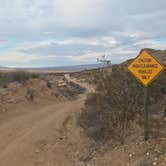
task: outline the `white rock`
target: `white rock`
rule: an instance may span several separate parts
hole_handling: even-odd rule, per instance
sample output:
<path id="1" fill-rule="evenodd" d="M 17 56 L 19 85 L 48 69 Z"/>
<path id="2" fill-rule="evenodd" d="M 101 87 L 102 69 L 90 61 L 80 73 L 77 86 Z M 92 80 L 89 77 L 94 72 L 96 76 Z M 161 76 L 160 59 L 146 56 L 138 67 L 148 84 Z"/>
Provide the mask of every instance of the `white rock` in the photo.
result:
<path id="1" fill-rule="evenodd" d="M 133 155 L 131 154 L 129 154 L 130 159 Z"/>
<path id="2" fill-rule="evenodd" d="M 41 151 L 37 150 L 36 149 L 35 153 L 39 153 Z"/>
<path id="3" fill-rule="evenodd" d="M 155 166 L 158 164 L 155 162 L 153 162 L 152 165 Z"/>
<path id="4" fill-rule="evenodd" d="M 148 156 L 151 154 L 148 152 L 145 154 Z"/>

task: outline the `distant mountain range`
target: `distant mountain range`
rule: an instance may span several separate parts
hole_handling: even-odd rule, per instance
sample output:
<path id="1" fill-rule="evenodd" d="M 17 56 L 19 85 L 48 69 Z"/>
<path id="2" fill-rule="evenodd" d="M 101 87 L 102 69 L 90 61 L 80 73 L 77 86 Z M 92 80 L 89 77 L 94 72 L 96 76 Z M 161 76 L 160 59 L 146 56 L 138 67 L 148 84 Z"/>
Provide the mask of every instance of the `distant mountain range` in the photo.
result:
<path id="1" fill-rule="evenodd" d="M 1 69 L 7 68 L 8 67 L 0 66 L 0 70 Z"/>
<path id="2" fill-rule="evenodd" d="M 68 71 L 70 72 L 75 71 L 79 71 L 92 69 L 96 69 L 102 67 L 102 64 L 85 64 L 83 65 L 64 66 L 50 67 L 33 68 L 9 68 L 2 66 L 0 66 L 0 70 L 6 69 L 7 70 L 25 70 L 42 71 L 57 71 L 59 72 L 64 71 Z M 147 48 L 142 49 L 141 51 L 145 50 L 147 51 L 155 57 L 157 57 L 155 58 L 163 64 L 166 65 L 166 50 L 158 50 Z M 127 61 L 122 63 L 123 64 L 128 64 L 131 60 L 132 59 L 128 60 Z"/>
<path id="3" fill-rule="evenodd" d="M 34 68 L 30 68 L 33 70 L 42 70 L 45 71 L 43 70 L 52 71 L 79 71 L 93 69 L 101 67 L 101 64 L 86 64 L 84 65 L 80 65 L 66 66 L 51 67 Z"/>
<path id="4" fill-rule="evenodd" d="M 37 68 L 33 68 L 35 69 L 44 70 L 48 70 L 63 71 L 77 71 L 86 70 L 93 69 L 101 67 L 101 64 L 86 64 L 84 65 L 80 65 L 66 66 L 52 67 Z"/>

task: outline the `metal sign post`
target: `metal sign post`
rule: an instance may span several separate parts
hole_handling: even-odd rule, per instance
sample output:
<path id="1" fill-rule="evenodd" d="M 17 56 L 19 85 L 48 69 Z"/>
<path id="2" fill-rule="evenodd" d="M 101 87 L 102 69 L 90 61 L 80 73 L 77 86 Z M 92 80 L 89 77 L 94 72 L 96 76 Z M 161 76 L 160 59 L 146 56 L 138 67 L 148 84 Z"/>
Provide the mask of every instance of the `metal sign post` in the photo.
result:
<path id="1" fill-rule="evenodd" d="M 144 139 L 147 140 L 149 139 L 149 125 L 148 121 L 149 123 L 148 116 L 148 87 L 144 87 L 144 133 L 145 131 L 144 135 Z"/>
<path id="2" fill-rule="evenodd" d="M 142 51 L 132 62 L 128 67 L 128 69 L 137 79 L 138 80 L 143 84 L 144 88 L 144 139 L 147 140 L 149 139 L 149 132 L 148 115 L 148 87 L 151 82 L 159 75 L 164 68 L 155 58 L 146 51 Z"/>

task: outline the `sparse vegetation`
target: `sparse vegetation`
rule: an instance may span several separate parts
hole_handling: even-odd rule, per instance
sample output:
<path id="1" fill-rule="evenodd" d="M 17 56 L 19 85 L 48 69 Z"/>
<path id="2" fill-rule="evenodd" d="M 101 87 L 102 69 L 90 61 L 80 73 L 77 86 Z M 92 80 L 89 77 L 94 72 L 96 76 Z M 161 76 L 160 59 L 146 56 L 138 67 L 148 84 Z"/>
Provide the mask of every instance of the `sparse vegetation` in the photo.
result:
<path id="1" fill-rule="evenodd" d="M 101 73 L 100 77 L 96 77 L 94 81 L 97 85 L 97 89 L 95 93 L 89 95 L 86 101 L 85 106 L 79 118 L 79 123 L 85 130 L 87 134 L 91 137 L 96 140 L 101 140 L 106 139 L 111 137 L 111 138 L 123 143 L 127 134 L 128 128 L 131 121 L 135 119 L 136 115 L 141 115 L 143 112 L 143 88 L 137 80 L 131 76 L 131 75 L 126 69 L 126 65 L 121 65 L 119 66 L 117 65 L 113 67 L 113 73 L 104 75 Z M 149 102 L 150 106 L 157 104 L 160 110 L 165 103 L 164 100 L 164 96 L 166 96 L 166 78 L 165 80 L 166 73 L 162 73 L 158 79 L 154 81 L 150 87 L 150 98 Z M 150 109 L 151 112 L 156 112 L 159 110 L 154 110 L 152 106 Z"/>
<path id="2" fill-rule="evenodd" d="M 53 90 L 53 91 L 55 90 L 56 91 L 52 93 L 57 97 L 60 96 L 63 96 L 69 98 L 74 98 L 78 96 L 80 94 L 84 93 L 86 89 L 82 87 L 75 83 L 71 82 L 68 81 L 64 76 L 64 74 L 61 74 L 60 76 L 59 72 L 56 76 L 56 74 L 42 75 L 40 78 L 44 80 L 45 82 L 46 80 L 47 86 L 47 87 Z"/>
<path id="3" fill-rule="evenodd" d="M 21 83 L 26 81 L 27 80 L 31 78 L 38 78 L 38 74 L 31 73 L 25 72 L 10 72 L 6 73 L 0 73 L 0 86 L 4 87 L 5 88 L 8 86 L 6 85 L 12 82 L 21 82 Z"/>
<path id="4" fill-rule="evenodd" d="M 51 89 L 52 88 L 52 84 L 48 81 L 47 82 L 47 87 Z"/>
<path id="5" fill-rule="evenodd" d="M 86 89 L 80 86 L 79 85 L 72 82 L 68 82 L 66 86 L 60 88 L 61 93 L 63 96 L 71 98 L 75 97 L 80 94 L 84 93 Z"/>
<path id="6" fill-rule="evenodd" d="M 101 78 L 100 75 L 101 77 L 101 73 L 100 69 L 93 69 L 91 70 L 87 70 L 79 72 L 72 73 L 70 74 L 72 78 L 73 77 L 76 78 L 80 80 L 83 80 L 91 84 L 94 84 L 96 79 L 97 81 L 98 79 L 96 78 Z"/>
<path id="7" fill-rule="evenodd" d="M 36 93 L 34 89 L 30 88 L 28 90 L 27 88 L 27 92 L 26 96 L 28 100 L 33 101 L 34 100 L 35 94 Z"/>

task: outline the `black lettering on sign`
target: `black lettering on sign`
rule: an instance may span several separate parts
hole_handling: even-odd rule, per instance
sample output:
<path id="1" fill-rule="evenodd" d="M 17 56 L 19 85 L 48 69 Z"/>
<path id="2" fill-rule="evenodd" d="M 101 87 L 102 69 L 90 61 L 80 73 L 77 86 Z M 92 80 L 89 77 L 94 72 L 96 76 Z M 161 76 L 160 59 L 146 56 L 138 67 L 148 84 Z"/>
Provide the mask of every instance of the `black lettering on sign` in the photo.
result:
<path id="1" fill-rule="evenodd" d="M 158 68 L 158 64 L 133 64 L 132 67 L 135 68 Z"/>
<path id="2" fill-rule="evenodd" d="M 139 63 L 143 63 L 152 62 L 152 59 L 148 58 L 141 58 L 137 61 L 139 61 Z"/>
<path id="3" fill-rule="evenodd" d="M 152 74 L 152 70 L 140 70 L 142 69 L 138 70 L 138 73 L 143 74 Z"/>
<path id="4" fill-rule="evenodd" d="M 142 79 L 146 80 L 150 78 L 150 76 L 146 75 L 142 75 Z"/>

